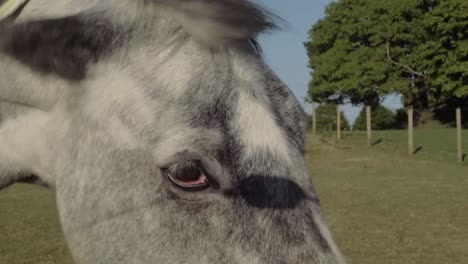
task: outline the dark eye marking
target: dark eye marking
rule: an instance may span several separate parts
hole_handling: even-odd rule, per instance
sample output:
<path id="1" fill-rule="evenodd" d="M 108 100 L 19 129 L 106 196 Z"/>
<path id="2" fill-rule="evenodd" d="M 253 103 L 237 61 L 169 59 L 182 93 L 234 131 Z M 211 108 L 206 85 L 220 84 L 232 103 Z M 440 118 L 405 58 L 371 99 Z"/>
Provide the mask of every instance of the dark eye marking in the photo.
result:
<path id="1" fill-rule="evenodd" d="M 95 63 L 100 59 L 111 52 L 119 46 L 126 35 L 98 14 L 86 16 L 73 16 L 58 18 L 39 20 L 15 24 L 0 25 L 0 32 L 2 32 L 0 40 L 0 52 L 12 57 L 35 70 L 44 74 L 54 73 L 65 79 L 76 81 L 84 79 L 86 75 L 89 63 Z"/>
<path id="2" fill-rule="evenodd" d="M 163 172 L 173 184 L 177 187 L 187 191 L 196 191 L 203 190 L 211 186 L 208 179 L 202 168 L 200 161 L 194 160 L 189 160 L 191 161 L 186 161 L 175 164 L 166 169 L 162 169 Z"/>

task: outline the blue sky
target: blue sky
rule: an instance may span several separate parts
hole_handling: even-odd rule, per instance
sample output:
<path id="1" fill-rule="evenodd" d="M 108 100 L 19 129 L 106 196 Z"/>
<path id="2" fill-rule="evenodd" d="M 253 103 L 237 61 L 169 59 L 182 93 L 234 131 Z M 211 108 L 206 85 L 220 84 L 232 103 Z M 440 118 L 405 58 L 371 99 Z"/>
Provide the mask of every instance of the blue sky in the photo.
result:
<path id="1" fill-rule="evenodd" d="M 307 87 L 310 80 L 310 70 L 307 66 L 308 62 L 306 51 L 303 44 L 308 38 L 307 33 L 313 24 L 323 17 L 325 7 L 333 0 L 258 0 L 261 4 L 274 13 L 286 20 L 287 24 L 282 30 L 273 32 L 269 34 L 262 35 L 259 40 L 264 51 L 266 61 L 278 75 L 293 91 L 299 100 L 303 105 L 307 112 L 311 112 L 311 106 L 303 102 L 307 92 Z M 343 110 L 350 121 L 354 121 L 361 108 L 348 105 L 344 105 Z M 401 107 L 400 99 L 395 96 L 390 96 L 385 100 L 383 104 L 393 109 Z"/>

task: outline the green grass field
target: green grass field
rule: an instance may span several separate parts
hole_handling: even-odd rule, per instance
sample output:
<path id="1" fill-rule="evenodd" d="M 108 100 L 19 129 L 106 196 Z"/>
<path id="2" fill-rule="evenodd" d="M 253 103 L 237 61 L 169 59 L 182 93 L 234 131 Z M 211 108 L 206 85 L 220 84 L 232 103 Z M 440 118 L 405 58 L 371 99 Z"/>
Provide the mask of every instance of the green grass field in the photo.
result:
<path id="1" fill-rule="evenodd" d="M 19 184 L 0 192 L 0 264 L 73 264 L 68 252 L 58 220 L 53 192 L 40 187 Z"/>
<path id="2" fill-rule="evenodd" d="M 414 142 L 415 158 L 421 160 L 442 161 L 457 162 L 457 152 L 456 129 L 414 129 Z M 372 141 L 374 145 L 374 149 L 396 154 L 405 155 L 408 153 L 408 134 L 407 130 L 392 130 L 388 131 L 373 131 Z M 359 131 L 357 132 L 349 132 L 344 134 L 343 143 L 352 145 L 365 147 L 367 144 L 367 137 L 365 131 Z M 463 144 L 465 147 L 465 152 L 468 152 L 468 130 L 463 130 Z"/>
<path id="3" fill-rule="evenodd" d="M 423 147 L 415 156 L 409 158 L 406 152 L 406 135 L 404 131 L 389 131 L 375 132 L 375 139 L 382 139 L 380 143 L 369 149 L 365 144 L 365 134 L 359 133 L 347 134 L 341 142 L 325 143 L 309 136 L 307 156 L 313 175 L 313 180 L 320 197 L 325 214 L 338 243 L 350 264 L 468 264 L 468 162 L 462 165 L 455 163 L 454 137 L 451 130 L 422 130 L 415 133 L 416 147 Z M 53 193 L 38 187 L 23 185 L 17 185 L 0 193 L 0 264 L 72 264 L 59 226 Z"/>
<path id="4" fill-rule="evenodd" d="M 464 264 L 468 263 L 468 163 L 457 165 L 454 152 L 455 143 L 451 144 L 451 130 L 415 131 L 415 140 L 424 148 L 413 157 L 407 156 L 406 137 L 405 131 L 384 131 L 375 133 L 376 139 L 382 139 L 381 143 L 370 148 L 366 146 L 366 138 L 364 133 L 347 134 L 341 142 L 327 143 L 317 140 L 310 140 L 308 155 L 314 182 L 332 230 L 339 244 L 350 263 L 361 264 Z"/>

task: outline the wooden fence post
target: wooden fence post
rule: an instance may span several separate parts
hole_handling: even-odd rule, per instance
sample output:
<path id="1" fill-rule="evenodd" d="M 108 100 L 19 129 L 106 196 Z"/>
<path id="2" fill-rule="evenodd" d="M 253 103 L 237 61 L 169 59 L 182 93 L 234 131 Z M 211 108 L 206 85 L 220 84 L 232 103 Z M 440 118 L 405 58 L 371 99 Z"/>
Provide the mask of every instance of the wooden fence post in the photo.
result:
<path id="1" fill-rule="evenodd" d="M 339 105 L 337 105 L 337 139 L 340 140 L 341 138 L 341 114 Z"/>
<path id="2" fill-rule="evenodd" d="M 413 128 L 414 127 L 413 122 L 413 108 L 411 105 L 408 109 L 408 151 L 409 155 L 413 155 L 414 153 Z"/>
<path id="3" fill-rule="evenodd" d="M 312 103 L 312 133 L 315 137 L 316 133 L 316 111 L 314 103 Z"/>
<path id="4" fill-rule="evenodd" d="M 366 106 L 366 118 L 367 136 L 367 142 L 368 146 L 371 146 L 372 144 L 372 130 L 371 123 L 372 125 L 371 116 L 371 106 Z"/>
<path id="5" fill-rule="evenodd" d="M 463 155 L 462 136 L 462 127 L 461 110 L 462 109 L 458 108 L 456 110 L 456 114 L 457 132 L 457 161 L 460 163 L 464 162 L 463 161 Z"/>

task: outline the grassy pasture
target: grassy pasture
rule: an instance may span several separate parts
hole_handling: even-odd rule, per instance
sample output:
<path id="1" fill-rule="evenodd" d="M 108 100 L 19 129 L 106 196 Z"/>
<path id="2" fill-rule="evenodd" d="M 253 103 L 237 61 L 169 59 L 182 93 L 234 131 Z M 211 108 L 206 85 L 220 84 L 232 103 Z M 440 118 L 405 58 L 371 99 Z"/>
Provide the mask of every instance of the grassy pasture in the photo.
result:
<path id="1" fill-rule="evenodd" d="M 44 188 L 22 184 L 19 184 L 0 192 L 0 264 L 72 264 L 61 230 L 55 205 L 54 193 Z"/>
<path id="2" fill-rule="evenodd" d="M 452 128 L 439 128 L 435 129 L 414 129 L 414 139 L 415 159 L 422 160 L 441 161 L 456 162 L 457 158 L 456 137 L 456 129 Z M 380 150 L 397 155 L 406 155 L 408 152 L 407 142 L 408 134 L 407 130 L 390 130 L 386 131 L 373 131 L 373 149 Z M 351 132 L 345 133 L 343 143 L 350 144 L 357 146 L 367 147 L 367 137 L 365 131 L 355 131 Z M 462 130 L 463 138 L 464 152 L 468 154 L 468 129 Z M 468 156 L 465 160 L 468 162 Z"/>
<path id="3" fill-rule="evenodd" d="M 383 140 L 370 149 L 366 145 L 365 134 L 346 134 L 344 141 L 325 143 L 315 139 L 308 141 L 307 159 L 313 174 L 313 180 L 320 197 L 325 214 L 338 243 L 350 264 L 466 264 L 468 260 L 468 166 L 454 163 L 455 155 L 451 151 L 454 145 L 450 131 L 439 130 L 425 131 L 416 131 L 415 140 L 415 147 L 422 146 L 422 150 L 410 159 L 406 154 L 406 135 L 404 131 L 384 131 L 375 133 L 375 139 Z M 72 264 L 58 222 L 53 193 L 42 188 L 25 185 L 17 185 L 0 193 L 0 264 Z"/>
<path id="4" fill-rule="evenodd" d="M 367 148 L 365 134 L 349 134 L 339 143 L 321 143 L 317 140 L 310 140 L 308 151 L 308 160 L 311 165 L 314 183 L 321 199 L 323 208 L 339 245 L 351 264 L 442 264 L 463 264 L 468 262 L 468 164 L 456 164 L 451 134 L 451 130 L 416 131 L 415 141 L 427 151 L 421 151 L 412 157 L 407 157 L 406 136 L 405 131 L 383 131 L 374 134 L 383 141 L 371 148 Z"/>

